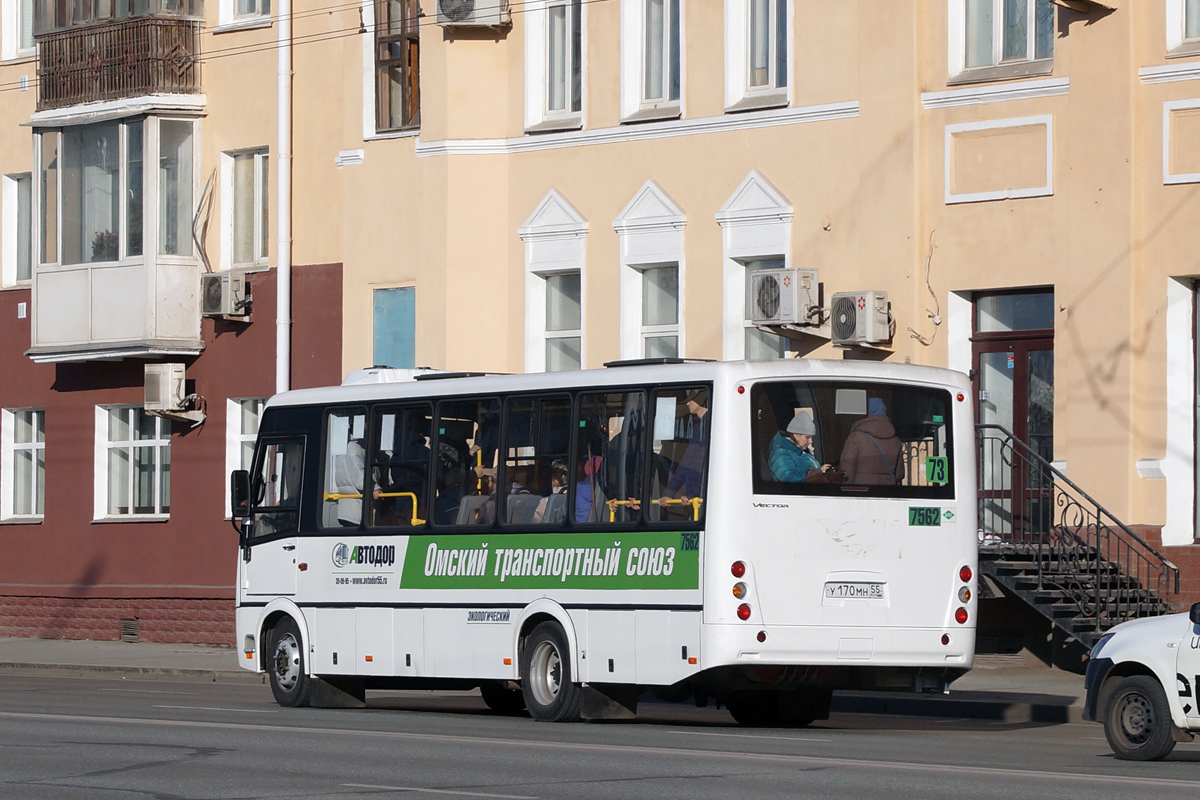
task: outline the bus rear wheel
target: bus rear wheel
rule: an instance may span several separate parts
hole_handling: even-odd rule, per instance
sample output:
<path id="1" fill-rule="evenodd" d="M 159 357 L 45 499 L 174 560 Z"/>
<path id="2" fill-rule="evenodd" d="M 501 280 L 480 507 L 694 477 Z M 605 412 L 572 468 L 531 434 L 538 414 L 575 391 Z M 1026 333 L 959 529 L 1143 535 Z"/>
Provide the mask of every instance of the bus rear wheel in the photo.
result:
<path id="1" fill-rule="evenodd" d="M 307 673 L 300 631 L 295 621 L 289 617 L 284 617 L 273 628 L 269 637 L 270 645 L 267 668 L 273 695 L 279 705 L 285 707 L 308 707 L 313 683 Z"/>
<path id="2" fill-rule="evenodd" d="M 502 681 L 486 681 L 479 686 L 482 698 L 487 706 L 493 711 L 500 714 L 516 714 L 525 710 L 526 706 L 522 690 L 510 688 Z"/>
<path id="3" fill-rule="evenodd" d="M 583 695 L 581 687 L 573 681 L 570 651 L 564 631 L 557 622 L 543 622 L 535 627 L 527 639 L 521 655 L 522 691 L 527 709 L 534 720 L 550 722 L 573 722 L 580 720 Z"/>
<path id="4" fill-rule="evenodd" d="M 743 726 L 752 727 L 770 727 L 780 723 L 778 692 L 767 690 L 743 691 L 730 695 L 724 703 L 736 722 Z"/>
<path id="5" fill-rule="evenodd" d="M 1142 674 L 1123 678 L 1114 688 L 1104 716 L 1104 730 L 1110 747 L 1119 759 L 1140 761 L 1159 760 L 1168 755 L 1175 746 L 1170 712 L 1165 692 L 1156 679 Z"/>

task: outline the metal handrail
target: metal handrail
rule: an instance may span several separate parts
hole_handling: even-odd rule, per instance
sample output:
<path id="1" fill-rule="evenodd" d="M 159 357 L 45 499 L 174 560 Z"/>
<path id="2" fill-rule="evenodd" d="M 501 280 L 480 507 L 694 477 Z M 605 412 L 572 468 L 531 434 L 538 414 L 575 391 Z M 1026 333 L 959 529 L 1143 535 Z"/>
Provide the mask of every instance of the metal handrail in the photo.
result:
<path id="1" fill-rule="evenodd" d="M 1155 592 L 1162 601 L 1180 589 L 1179 569 L 1166 557 L 1117 518 L 1032 447 L 998 424 L 977 424 L 976 433 L 979 462 L 979 516 L 983 545 L 1002 544 L 1036 554 L 1038 589 L 1050 585 L 1062 591 L 1078 608 L 1080 618 L 1089 618 L 1100 632 L 1103 622 L 1162 612 L 1146 592 Z"/>

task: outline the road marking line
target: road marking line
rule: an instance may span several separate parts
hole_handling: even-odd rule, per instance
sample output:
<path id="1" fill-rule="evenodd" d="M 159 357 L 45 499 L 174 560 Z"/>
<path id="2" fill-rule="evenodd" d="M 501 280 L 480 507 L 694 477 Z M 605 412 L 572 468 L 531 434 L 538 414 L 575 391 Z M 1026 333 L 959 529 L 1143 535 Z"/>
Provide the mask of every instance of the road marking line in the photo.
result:
<path id="1" fill-rule="evenodd" d="M 139 689 L 135 690 L 129 689 L 99 689 L 98 692 L 110 692 L 146 694 L 162 694 L 169 695 L 196 696 L 200 693 L 192 692 L 179 692 L 152 690 L 147 690 Z"/>
<path id="2" fill-rule="evenodd" d="M 1049 780 L 1104 783 L 1144 787 L 1157 786 L 1196 789 L 1196 781 L 1128 775 L 1102 775 L 1086 772 L 1054 772 L 1016 767 L 994 767 L 845 758 L 791 754 L 774 754 L 702 749 L 691 750 L 675 747 L 564 742 L 560 741 L 498 739 L 484 737 L 392 731 L 368 731 L 351 729 L 226 722 L 215 722 L 19 712 L 0 712 L 0 719 L 22 719 L 40 722 L 50 721 L 252 731 L 281 732 L 327 736 L 394 739 L 423 743 L 442 742 L 455 745 L 474 744 L 486 746 L 574 751 L 597 751 L 615 753 L 728 759 L 743 762 L 748 760 L 777 763 L 794 763 L 822 766 L 960 774 L 1003 778 L 1034 777 Z"/>
<path id="3" fill-rule="evenodd" d="M 264 710 L 256 709 L 219 708 L 213 707 L 202 707 L 171 705 L 154 705 L 153 708 L 161 709 L 182 710 L 198 710 L 228 712 L 243 713 L 259 713 L 276 714 L 279 710 L 271 709 Z"/>
<path id="4" fill-rule="evenodd" d="M 807 737 L 797 736 L 793 737 L 783 736 L 767 736 L 747 734 L 716 732 L 688 731 L 687 730 L 676 730 L 670 732 L 682 735 L 711 736 L 731 737 L 752 739 L 785 741 L 798 742 L 832 742 L 833 738 Z"/>
<path id="5" fill-rule="evenodd" d="M 510 795 L 453 790 L 425 788 L 421 787 L 406 787 L 358 784 L 342 784 L 342 787 L 371 789 L 404 792 L 414 792 L 490 798 L 499 798 L 503 800 L 538 800 L 538 797 Z"/>

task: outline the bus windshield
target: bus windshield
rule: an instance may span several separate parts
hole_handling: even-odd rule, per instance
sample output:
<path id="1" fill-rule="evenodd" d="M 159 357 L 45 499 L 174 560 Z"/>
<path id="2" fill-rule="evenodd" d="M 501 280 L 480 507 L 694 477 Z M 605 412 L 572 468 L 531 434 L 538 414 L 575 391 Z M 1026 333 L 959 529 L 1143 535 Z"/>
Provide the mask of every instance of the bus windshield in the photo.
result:
<path id="1" fill-rule="evenodd" d="M 759 494 L 843 495 L 905 498 L 949 499 L 954 497 L 950 395 L 947 391 L 910 385 L 851 381 L 788 381 L 758 383 L 752 390 L 754 489 Z"/>

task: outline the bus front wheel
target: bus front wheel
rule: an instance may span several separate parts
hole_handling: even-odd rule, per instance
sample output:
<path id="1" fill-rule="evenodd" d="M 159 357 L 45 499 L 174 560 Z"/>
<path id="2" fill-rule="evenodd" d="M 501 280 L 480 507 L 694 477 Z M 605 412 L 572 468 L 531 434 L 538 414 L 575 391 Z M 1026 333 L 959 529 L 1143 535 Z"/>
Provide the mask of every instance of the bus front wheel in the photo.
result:
<path id="1" fill-rule="evenodd" d="M 271 644 L 267 669 L 274 698 L 281 707 L 303 707 L 309 705 L 312 683 L 307 673 L 301 635 L 297 624 L 291 617 L 283 617 L 272 630 L 270 638 Z"/>
<path id="2" fill-rule="evenodd" d="M 521 655 L 522 691 L 527 709 L 534 720 L 552 722 L 573 722 L 580 720 L 583 694 L 580 686 L 573 682 L 570 651 L 564 631 L 556 622 L 543 622 L 535 627 L 527 639 Z"/>

